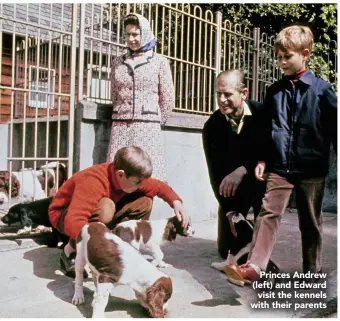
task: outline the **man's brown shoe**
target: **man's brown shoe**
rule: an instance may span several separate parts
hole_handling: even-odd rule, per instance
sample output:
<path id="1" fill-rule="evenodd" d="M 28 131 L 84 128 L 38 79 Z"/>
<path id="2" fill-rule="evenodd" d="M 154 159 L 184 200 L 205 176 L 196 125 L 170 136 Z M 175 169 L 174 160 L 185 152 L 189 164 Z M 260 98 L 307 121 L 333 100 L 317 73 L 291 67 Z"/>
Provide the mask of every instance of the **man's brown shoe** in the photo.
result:
<path id="1" fill-rule="evenodd" d="M 238 266 L 233 265 L 229 265 L 225 266 L 224 271 L 229 281 L 239 286 L 250 285 L 255 281 L 260 281 L 260 277 L 259 275 L 249 263 L 245 263 L 245 264 Z"/>

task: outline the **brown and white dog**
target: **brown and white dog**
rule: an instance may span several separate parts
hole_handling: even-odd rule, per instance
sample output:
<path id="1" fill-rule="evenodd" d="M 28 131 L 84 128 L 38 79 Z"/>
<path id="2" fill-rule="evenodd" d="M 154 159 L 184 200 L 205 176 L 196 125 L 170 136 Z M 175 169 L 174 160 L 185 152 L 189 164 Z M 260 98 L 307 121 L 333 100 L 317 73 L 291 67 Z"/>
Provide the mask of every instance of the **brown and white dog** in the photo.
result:
<path id="1" fill-rule="evenodd" d="M 54 196 L 57 190 L 67 179 L 67 174 L 66 167 L 63 163 L 51 162 L 46 165 L 41 166 L 38 170 L 30 169 L 23 169 L 19 171 L 13 171 L 11 174 L 7 171 L 0 171 L 0 204 L 7 203 L 9 200 L 9 192 L 10 180 L 11 182 L 11 197 L 15 197 L 19 196 L 21 202 L 25 202 L 45 198 L 50 196 Z"/>
<path id="2" fill-rule="evenodd" d="M 167 302 L 170 298 L 172 294 L 172 282 L 169 276 L 159 270 L 152 264 L 146 260 L 137 250 L 117 236 L 112 233 L 103 223 L 97 222 L 85 225 L 82 229 L 77 239 L 77 254 L 75 262 L 75 269 L 76 273 L 75 284 L 75 292 L 72 301 L 73 304 L 78 305 L 85 302 L 83 291 L 83 273 L 85 265 L 88 264 L 92 272 L 92 276 L 95 284 L 95 291 L 92 303 L 93 311 L 92 318 L 103 318 L 109 295 L 113 287 L 119 284 L 129 285 L 134 290 L 136 297 L 143 307 L 147 309 L 152 317 L 157 318 L 164 318 L 166 314 L 166 310 Z"/>
<path id="3" fill-rule="evenodd" d="M 164 268 L 169 267 L 169 265 L 163 261 L 164 254 L 160 248 L 160 245 L 166 241 L 171 241 L 175 240 L 177 235 L 186 236 L 192 236 L 195 232 L 190 223 L 186 229 L 184 229 L 176 216 L 167 219 L 153 220 L 148 221 L 146 220 L 132 220 L 120 223 L 113 229 L 113 233 L 117 235 L 125 241 L 129 243 L 138 250 L 142 252 L 146 251 L 146 252 L 150 253 L 153 258 L 152 264 Z"/>

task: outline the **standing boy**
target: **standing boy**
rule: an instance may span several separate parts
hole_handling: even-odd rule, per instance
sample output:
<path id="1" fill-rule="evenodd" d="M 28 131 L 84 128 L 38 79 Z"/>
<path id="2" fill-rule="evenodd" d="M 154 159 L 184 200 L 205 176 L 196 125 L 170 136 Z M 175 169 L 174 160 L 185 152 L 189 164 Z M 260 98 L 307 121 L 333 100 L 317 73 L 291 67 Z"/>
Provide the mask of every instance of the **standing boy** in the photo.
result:
<path id="1" fill-rule="evenodd" d="M 322 206 L 325 184 L 325 178 L 328 172 L 330 147 L 331 142 L 336 152 L 337 144 L 337 98 L 330 84 L 314 75 L 305 65 L 311 53 L 313 41 L 313 34 L 308 27 L 295 25 L 283 29 L 276 38 L 275 49 L 279 64 L 284 74 L 283 78 L 272 85 L 268 90 L 265 102 L 265 109 L 270 120 L 271 136 L 271 147 L 263 162 L 259 162 L 255 170 L 256 177 L 260 180 L 264 180 L 264 171 L 268 171 L 266 191 L 261 210 L 256 220 L 251 249 L 246 264 L 239 266 L 229 265 L 226 272 L 230 278 L 254 281 L 259 279 L 259 274 L 261 270 L 265 271 L 274 246 L 281 218 L 285 210 L 293 189 L 296 189 L 296 199 L 302 243 L 303 272 L 320 272 L 322 268 Z"/>

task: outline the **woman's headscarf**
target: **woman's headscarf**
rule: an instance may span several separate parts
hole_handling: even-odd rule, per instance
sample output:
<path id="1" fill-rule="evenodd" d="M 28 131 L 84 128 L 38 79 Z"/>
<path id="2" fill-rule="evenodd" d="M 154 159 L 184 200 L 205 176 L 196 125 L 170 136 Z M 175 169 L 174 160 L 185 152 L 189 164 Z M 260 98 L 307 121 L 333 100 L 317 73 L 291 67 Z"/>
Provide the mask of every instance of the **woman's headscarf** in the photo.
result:
<path id="1" fill-rule="evenodd" d="M 148 20 L 144 17 L 141 15 L 134 13 L 132 14 L 128 14 L 128 15 L 124 17 L 124 20 L 131 16 L 132 15 L 136 17 L 137 17 L 140 31 L 141 33 L 141 44 L 140 48 L 134 51 L 128 48 L 130 53 L 133 54 L 141 52 L 145 52 L 153 48 L 157 45 L 157 43 L 156 39 L 151 30 L 150 24 Z"/>

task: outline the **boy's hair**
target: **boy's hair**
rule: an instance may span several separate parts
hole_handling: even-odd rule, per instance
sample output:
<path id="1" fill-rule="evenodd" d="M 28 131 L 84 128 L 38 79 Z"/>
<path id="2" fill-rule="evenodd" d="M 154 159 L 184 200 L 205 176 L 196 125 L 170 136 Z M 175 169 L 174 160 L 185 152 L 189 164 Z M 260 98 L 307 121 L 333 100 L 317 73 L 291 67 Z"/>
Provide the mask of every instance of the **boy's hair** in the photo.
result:
<path id="1" fill-rule="evenodd" d="M 125 174 L 127 178 L 133 176 L 144 178 L 149 178 L 152 174 L 152 169 L 153 171 L 151 160 L 148 154 L 139 147 L 135 146 L 128 146 L 120 149 L 116 152 L 113 163 L 115 170 L 124 170 Z"/>
<path id="2" fill-rule="evenodd" d="M 240 92 L 241 92 L 246 88 L 245 83 L 245 74 L 242 70 L 236 69 L 230 69 L 220 72 L 216 79 L 216 83 L 218 79 L 222 77 L 227 77 L 231 75 L 234 75 L 237 79 L 236 90 Z"/>
<path id="3" fill-rule="evenodd" d="M 138 17 L 133 14 L 130 14 L 126 16 L 123 21 L 124 29 L 127 25 L 131 24 L 130 25 L 138 26 L 136 27 L 140 28 Z"/>
<path id="4" fill-rule="evenodd" d="M 306 26 L 294 25 L 285 28 L 279 32 L 276 38 L 274 46 L 276 55 L 279 49 L 284 52 L 288 50 L 293 50 L 297 52 L 301 52 L 305 49 L 307 49 L 311 52 L 313 44 L 314 38 L 313 34 L 310 28 Z"/>

